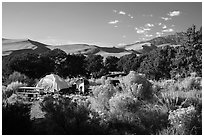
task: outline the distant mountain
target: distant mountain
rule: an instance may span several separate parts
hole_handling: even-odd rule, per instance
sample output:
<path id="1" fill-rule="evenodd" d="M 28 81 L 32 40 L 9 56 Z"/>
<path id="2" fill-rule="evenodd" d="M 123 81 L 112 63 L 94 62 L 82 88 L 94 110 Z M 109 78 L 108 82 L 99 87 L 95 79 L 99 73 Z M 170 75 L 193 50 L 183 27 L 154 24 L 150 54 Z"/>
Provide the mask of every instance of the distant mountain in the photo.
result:
<path id="1" fill-rule="evenodd" d="M 174 47 L 179 46 L 186 42 L 187 41 L 187 37 L 186 33 L 182 32 L 178 33 L 177 33 L 173 35 L 169 35 L 161 37 L 157 37 L 150 40 L 137 42 L 135 43 L 122 46 L 121 48 L 123 48 L 127 50 L 133 50 L 138 52 L 138 54 L 140 54 L 148 52 L 154 49 L 159 47 L 163 47 L 168 45 Z"/>
<path id="2" fill-rule="evenodd" d="M 64 51 L 68 54 L 73 54 L 71 53 L 77 54 L 81 54 L 88 55 L 92 54 L 101 55 L 105 57 L 110 56 L 115 56 L 119 57 L 127 54 L 131 54 L 133 52 L 128 50 L 127 50 L 123 48 L 109 47 L 100 47 L 95 45 L 81 44 L 70 44 L 68 45 L 53 46 L 49 46 L 50 49 L 53 49 L 58 48 Z"/>
<path id="3" fill-rule="evenodd" d="M 133 52 L 122 48 L 108 47 L 101 47 L 94 45 L 82 44 L 78 44 L 60 45 L 58 46 L 48 45 L 35 41 L 27 39 L 8 39 L 2 38 L 2 54 L 3 56 L 10 55 L 14 55 L 24 53 L 42 53 L 56 48 L 60 49 L 64 51 L 68 54 L 82 54 L 86 55 L 95 54 L 105 56 L 103 57 L 110 56 L 115 56 L 119 57 L 127 54 L 131 54 Z"/>
<path id="4" fill-rule="evenodd" d="M 51 50 L 47 47 L 49 47 L 49 45 L 46 45 L 36 41 L 34 41 L 27 39 L 7 39 L 3 38 L 2 41 L 2 54 L 3 56 L 8 55 L 12 55 L 24 53 L 41 53 Z"/>
<path id="5" fill-rule="evenodd" d="M 68 54 L 81 54 L 88 55 L 92 54 L 101 55 L 105 57 L 109 56 L 113 56 L 120 57 L 129 54 L 134 53 L 138 55 L 149 52 L 154 49 L 161 47 L 167 46 L 167 45 L 175 47 L 181 45 L 187 41 L 187 38 L 186 33 L 180 32 L 182 33 L 177 33 L 173 35 L 170 35 L 162 37 L 157 37 L 147 41 L 143 41 L 131 44 L 125 45 L 121 47 L 100 47 L 95 45 L 81 44 L 72 44 L 55 46 L 51 45 L 47 45 L 39 42 L 27 39 L 8 39 L 2 38 L 2 54 L 3 56 L 8 55 L 12 55 L 29 52 L 34 53 L 42 53 L 56 48 L 60 49 L 64 51 Z"/>

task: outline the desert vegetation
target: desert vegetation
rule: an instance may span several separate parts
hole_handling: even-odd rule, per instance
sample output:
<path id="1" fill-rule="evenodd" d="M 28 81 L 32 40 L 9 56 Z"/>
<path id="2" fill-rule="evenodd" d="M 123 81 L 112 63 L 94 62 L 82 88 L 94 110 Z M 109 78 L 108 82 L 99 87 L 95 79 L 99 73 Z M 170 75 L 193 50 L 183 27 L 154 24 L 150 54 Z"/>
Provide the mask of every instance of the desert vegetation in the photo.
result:
<path id="1" fill-rule="evenodd" d="M 148 53 L 143 54 L 139 56 L 135 54 L 126 55 L 119 58 L 111 56 L 104 59 L 99 55 L 90 55 L 86 56 L 81 54 L 75 55 L 67 54 L 61 50 L 56 49 L 40 54 L 32 53 L 21 54 L 14 56 L 8 56 L 3 58 L 2 69 L 3 67 L 2 106 L 2 133 L 9 135 L 14 134 L 61 135 L 65 135 L 69 134 L 74 135 L 153 135 L 202 135 L 202 37 L 202 30 L 196 30 L 194 25 L 185 32 L 186 39 L 180 41 L 181 46 L 175 48 L 168 46 L 155 49 Z M 39 102 L 41 109 L 45 114 L 43 118 L 39 119 L 31 119 L 30 115 L 32 107 L 32 103 L 25 103 L 23 98 L 20 98 L 15 95 L 17 89 L 22 86 L 34 86 L 40 78 L 51 73 L 56 74 L 64 78 L 69 86 L 81 76 L 87 77 L 89 81 L 91 89 L 88 95 L 73 94 L 61 95 L 55 97 L 51 95 L 47 95 Z M 128 75 L 114 78 L 105 76 L 112 71 L 124 71 Z M 116 86 L 110 82 L 114 79 L 120 80 Z"/>

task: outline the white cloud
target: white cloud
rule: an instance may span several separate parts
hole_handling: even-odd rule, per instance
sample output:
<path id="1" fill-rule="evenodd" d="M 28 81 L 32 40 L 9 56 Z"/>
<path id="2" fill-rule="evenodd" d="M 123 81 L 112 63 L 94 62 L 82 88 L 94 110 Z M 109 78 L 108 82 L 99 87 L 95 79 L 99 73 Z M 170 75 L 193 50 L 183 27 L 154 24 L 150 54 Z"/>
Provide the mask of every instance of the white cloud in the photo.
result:
<path id="1" fill-rule="evenodd" d="M 148 28 L 143 28 L 144 31 L 150 31 L 152 29 Z"/>
<path id="2" fill-rule="evenodd" d="M 156 35 L 160 35 L 164 33 L 161 32 L 156 32 Z"/>
<path id="3" fill-rule="evenodd" d="M 153 14 L 149 14 L 149 15 L 144 14 L 141 16 L 148 17 L 153 17 Z"/>
<path id="4" fill-rule="evenodd" d="M 127 15 L 132 19 L 135 18 L 130 14 Z"/>
<path id="5" fill-rule="evenodd" d="M 127 44 L 124 43 L 123 43 L 116 44 L 119 46 L 123 46 Z"/>
<path id="6" fill-rule="evenodd" d="M 163 25 L 161 24 L 163 23 L 158 23 L 159 26 Z"/>
<path id="7" fill-rule="evenodd" d="M 148 37 L 152 37 L 154 35 L 149 35 L 147 34 L 144 36 Z"/>
<path id="8" fill-rule="evenodd" d="M 150 31 L 152 29 L 148 28 L 141 27 L 139 28 L 135 27 L 135 29 L 137 32 L 137 33 L 141 34 L 142 33 L 146 33 L 146 31 Z"/>
<path id="9" fill-rule="evenodd" d="M 120 21 L 117 20 L 112 21 L 108 22 L 108 24 L 116 24 Z"/>
<path id="10" fill-rule="evenodd" d="M 163 33 L 164 32 L 156 32 L 156 37 L 160 37 Z"/>
<path id="11" fill-rule="evenodd" d="M 117 28 L 119 26 L 116 25 L 113 27 Z"/>
<path id="12" fill-rule="evenodd" d="M 113 10 L 114 13 L 117 13 L 117 10 Z"/>
<path id="13" fill-rule="evenodd" d="M 167 15 L 171 16 L 171 17 L 175 16 L 179 16 L 181 13 L 180 11 L 172 11 L 173 12 L 169 12 Z"/>
<path id="14" fill-rule="evenodd" d="M 162 30 L 162 32 L 173 32 L 174 30 L 170 28 L 171 29 Z"/>
<path id="15" fill-rule="evenodd" d="M 124 15 L 127 14 L 123 11 L 120 11 L 118 14 Z"/>
<path id="16" fill-rule="evenodd" d="M 161 19 L 166 20 L 164 21 L 170 20 L 172 19 L 167 17 L 165 18 L 166 17 L 161 17 Z"/>
<path id="17" fill-rule="evenodd" d="M 137 33 L 140 34 L 146 32 L 144 30 L 140 29 L 138 29 L 136 28 Z"/>
<path id="18" fill-rule="evenodd" d="M 124 38 L 126 38 L 126 35 L 121 36 Z"/>
<path id="19" fill-rule="evenodd" d="M 144 26 L 149 27 L 153 27 L 155 25 L 153 24 L 148 23 Z"/>
<path id="20" fill-rule="evenodd" d="M 165 29 L 168 27 L 165 25 L 164 24 L 162 28 Z"/>

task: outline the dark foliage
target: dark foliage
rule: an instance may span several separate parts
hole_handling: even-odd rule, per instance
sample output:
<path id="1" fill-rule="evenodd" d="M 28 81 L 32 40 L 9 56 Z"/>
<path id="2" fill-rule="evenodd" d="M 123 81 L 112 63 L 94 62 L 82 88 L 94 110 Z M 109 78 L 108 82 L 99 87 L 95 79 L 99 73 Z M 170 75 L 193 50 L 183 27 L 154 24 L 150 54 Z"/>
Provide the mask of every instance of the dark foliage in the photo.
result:
<path id="1" fill-rule="evenodd" d="M 105 65 L 104 65 L 108 72 L 109 71 L 117 71 L 117 63 L 119 59 L 117 57 L 113 56 L 108 56 L 105 60 Z"/>
<path id="2" fill-rule="evenodd" d="M 100 55 L 90 55 L 86 57 L 86 69 L 90 75 L 91 73 L 93 77 L 96 78 L 100 77 L 105 74 L 106 74 L 106 69 L 105 69 L 103 61 L 103 57 Z"/>
<path id="3" fill-rule="evenodd" d="M 196 28 L 194 24 L 193 26 L 188 29 L 187 32 L 178 33 L 174 35 L 172 35 L 166 36 L 162 41 L 162 38 L 156 38 L 150 41 L 153 44 L 157 45 L 170 43 L 173 44 L 179 44 L 182 46 L 174 47 L 166 46 L 157 48 L 147 53 L 137 56 L 133 54 L 122 56 L 119 60 L 117 64 L 118 70 L 123 71 L 127 73 L 132 70 L 136 71 L 137 72 L 144 73 L 149 78 L 158 80 L 159 79 L 170 78 L 174 78 L 176 74 L 180 74 L 182 78 L 183 77 L 189 76 L 191 72 L 196 72 L 199 77 L 203 74 L 201 73 L 202 67 L 202 27 L 201 29 L 196 31 Z M 172 40 L 168 41 L 168 40 L 172 38 Z"/>
<path id="4" fill-rule="evenodd" d="M 22 104 L 18 103 L 16 103 L 12 105 L 7 104 L 6 106 L 2 106 L 2 134 L 5 135 L 27 135 L 31 134 L 32 130 L 32 123 L 30 119 L 30 105 Z"/>
<path id="5" fill-rule="evenodd" d="M 45 128 L 46 127 L 44 131 L 40 130 L 46 134 L 58 134 L 63 135 L 61 134 L 72 135 L 80 135 L 99 134 L 106 134 L 106 128 L 101 125 L 100 123 L 100 119 L 96 118 L 96 114 L 92 113 L 91 113 L 89 109 L 82 105 L 79 105 L 75 102 L 71 102 L 71 99 L 67 98 L 63 98 L 55 99 L 51 97 L 47 97 L 43 102 L 41 105 L 42 106 L 42 110 L 46 112 L 44 124 Z M 88 114 L 92 114 L 94 118 L 90 118 Z"/>

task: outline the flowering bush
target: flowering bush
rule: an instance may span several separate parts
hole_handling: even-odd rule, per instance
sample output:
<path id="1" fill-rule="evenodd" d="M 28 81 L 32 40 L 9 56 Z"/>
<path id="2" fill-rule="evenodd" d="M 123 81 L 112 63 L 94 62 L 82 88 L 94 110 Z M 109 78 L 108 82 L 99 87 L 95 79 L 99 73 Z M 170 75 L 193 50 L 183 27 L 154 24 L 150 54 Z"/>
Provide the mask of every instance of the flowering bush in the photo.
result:
<path id="1" fill-rule="evenodd" d="M 16 81 L 17 82 L 13 82 L 11 83 L 7 86 L 5 91 L 4 92 L 4 96 L 6 96 L 6 98 L 10 97 L 11 95 L 17 91 L 19 87 L 22 87 L 27 85 L 27 84 Z"/>
<path id="2" fill-rule="evenodd" d="M 201 83 L 202 78 L 200 77 L 188 77 L 184 79 L 180 84 L 180 90 L 189 90 L 196 89 L 201 90 L 202 86 L 202 81 Z"/>
<path id="3" fill-rule="evenodd" d="M 169 112 L 169 116 L 168 118 L 173 129 L 175 129 L 177 134 L 195 134 L 192 132 L 199 129 L 196 128 L 200 128 L 201 130 L 201 125 L 202 124 L 198 125 L 201 121 L 197 121 L 197 120 L 201 119 L 200 120 L 202 119 L 197 117 L 198 116 L 196 108 L 192 105 L 186 108 L 180 108 L 173 111 L 171 111 Z M 195 124 L 191 124 L 194 122 L 195 123 L 194 120 L 195 120 L 198 122 Z"/>
<path id="4" fill-rule="evenodd" d="M 97 111 L 100 111 L 105 112 L 109 110 L 109 100 L 116 92 L 116 90 L 112 85 L 109 84 L 105 85 L 96 86 L 92 89 L 93 95 L 94 96 L 90 99 L 91 103 L 91 108 Z"/>
<path id="5" fill-rule="evenodd" d="M 134 71 L 130 71 L 130 72 L 122 81 L 127 88 L 126 89 L 128 88 L 134 93 L 143 99 L 150 99 L 152 96 L 152 84 L 146 79 L 144 74 L 138 74 Z"/>
<path id="6" fill-rule="evenodd" d="M 135 98 L 132 94 L 128 93 L 117 93 L 116 95 L 112 97 L 109 101 L 110 111 L 110 113 L 119 113 L 123 114 L 121 113 L 131 112 L 135 111 L 139 105 L 137 99 L 138 98 Z"/>
<path id="7" fill-rule="evenodd" d="M 18 88 L 21 87 L 28 85 L 27 84 L 16 81 L 17 82 L 13 82 L 8 85 L 6 90 L 10 90 L 17 91 Z"/>

